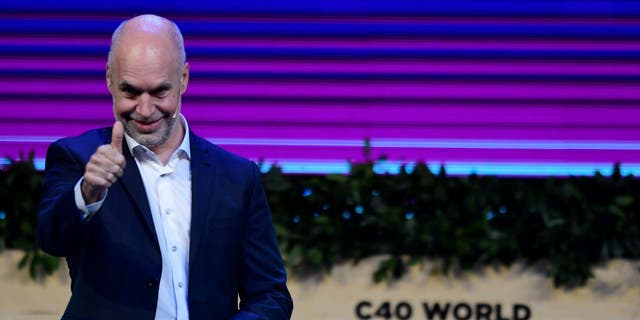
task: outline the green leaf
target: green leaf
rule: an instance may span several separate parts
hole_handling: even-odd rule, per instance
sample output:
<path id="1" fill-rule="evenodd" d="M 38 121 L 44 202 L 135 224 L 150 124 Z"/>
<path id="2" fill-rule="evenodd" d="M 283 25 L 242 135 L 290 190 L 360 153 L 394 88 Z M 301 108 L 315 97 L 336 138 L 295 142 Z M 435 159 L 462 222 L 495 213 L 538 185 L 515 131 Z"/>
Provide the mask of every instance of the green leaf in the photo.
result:
<path id="1" fill-rule="evenodd" d="M 287 260 L 291 266 L 296 265 L 297 265 L 301 262 L 302 256 L 303 248 L 299 243 L 292 248 L 292 250 L 287 253 Z"/>
<path id="2" fill-rule="evenodd" d="M 626 195 L 620 195 L 615 198 L 614 201 L 615 204 L 620 207 L 626 207 L 631 205 L 634 203 L 634 199 L 632 196 Z"/>
<path id="3" fill-rule="evenodd" d="M 24 269 L 29 263 L 32 258 L 32 256 L 33 252 L 29 251 L 26 251 L 21 259 L 18 264 L 18 269 Z"/>
<path id="4" fill-rule="evenodd" d="M 323 254 L 318 248 L 312 248 L 306 252 L 306 259 L 312 266 L 317 267 L 322 267 L 324 259 Z"/>
<path id="5" fill-rule="evenodd" d="M 612 204 L 608 206 L 609 212 L 610 213 L 618 217 L 624 217 L 625 215 L 624 211 L 623 211 L 618 207 L 617 206 Z"/>

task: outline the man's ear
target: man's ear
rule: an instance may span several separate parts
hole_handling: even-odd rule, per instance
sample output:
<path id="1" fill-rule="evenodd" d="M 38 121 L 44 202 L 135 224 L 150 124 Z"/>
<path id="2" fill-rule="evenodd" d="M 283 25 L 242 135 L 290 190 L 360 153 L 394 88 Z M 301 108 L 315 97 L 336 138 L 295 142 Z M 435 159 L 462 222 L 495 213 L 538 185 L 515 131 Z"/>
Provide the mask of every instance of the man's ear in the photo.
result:
<path id="1" fill-rule="evenodd" d="M 108 89 L 111 93 L 112 85 L 111 76 L 111 72 L 110 67 L 108 62 L 106 65 L 106 81 Z"/>
<path id="2" fill-rule="evenodd" d="M 188 85 L 189 77 L 189 64 L 185 62 L 185 63 L 181 77 L 181 84 L 180 93 L 181 95 L 185 93 Z"/>

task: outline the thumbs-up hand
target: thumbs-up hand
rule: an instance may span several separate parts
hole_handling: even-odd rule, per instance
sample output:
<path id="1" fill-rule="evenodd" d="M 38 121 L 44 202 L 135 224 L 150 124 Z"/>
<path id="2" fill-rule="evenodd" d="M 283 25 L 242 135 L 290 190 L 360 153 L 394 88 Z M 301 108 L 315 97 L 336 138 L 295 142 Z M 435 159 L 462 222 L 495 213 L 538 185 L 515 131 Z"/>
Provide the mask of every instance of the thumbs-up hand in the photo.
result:
<path id="1" fill-rule="evenodd" d="M 111 143 L 100 146 L 92 156 L 86 166 L 83 181 L 81 187 L 83 197 L 87 205 L 97 202 L 101 199 L 108 188 L 122 176 L 126 164 L 125 159 L 122 153 L 123 134 L 123 125 L 117 120 L 113 126 Z"/>

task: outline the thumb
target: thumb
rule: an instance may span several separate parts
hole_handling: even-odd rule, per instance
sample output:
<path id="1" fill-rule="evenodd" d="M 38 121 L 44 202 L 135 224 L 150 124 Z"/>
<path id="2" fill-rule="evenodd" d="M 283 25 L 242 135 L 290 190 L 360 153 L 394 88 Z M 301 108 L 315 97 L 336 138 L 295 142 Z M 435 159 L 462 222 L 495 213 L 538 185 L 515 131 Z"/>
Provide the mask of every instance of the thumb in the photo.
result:
<path id="1" fill-rule="evenodd" d="M 122 153 L 123 131 L 123 127 L 121 122 L 117 121 L 116 121 L 113 126 L 112 132 L 111 147 L 118 151 Z"/>

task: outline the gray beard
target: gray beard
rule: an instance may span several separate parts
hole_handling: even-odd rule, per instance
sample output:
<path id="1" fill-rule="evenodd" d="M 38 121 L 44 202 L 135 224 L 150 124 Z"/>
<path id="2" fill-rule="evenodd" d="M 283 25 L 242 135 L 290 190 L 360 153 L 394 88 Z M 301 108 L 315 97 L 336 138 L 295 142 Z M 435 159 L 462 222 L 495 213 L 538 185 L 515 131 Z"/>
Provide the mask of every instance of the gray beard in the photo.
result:
<path id="1" fill-rule="evenodd" d="M 152 135 L 140 133 L 134 130 L 133 126 L 128 123 L 130 122 L 125 122 L 123 126 L 125 132 L 131 137 L 139 143 L 147 148 L 152 149 L 161 145 L 165 143 L 169 139 L 171 132 L 175 126 L 177 117 L 168 117 L 164 120 L 166 121 L 166 125 L 161 133 L 161 135 L 159 138 L 155 136 L 155 133 Z"/>

